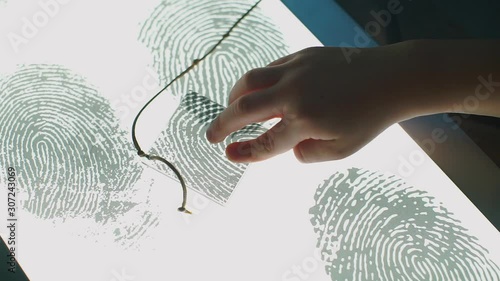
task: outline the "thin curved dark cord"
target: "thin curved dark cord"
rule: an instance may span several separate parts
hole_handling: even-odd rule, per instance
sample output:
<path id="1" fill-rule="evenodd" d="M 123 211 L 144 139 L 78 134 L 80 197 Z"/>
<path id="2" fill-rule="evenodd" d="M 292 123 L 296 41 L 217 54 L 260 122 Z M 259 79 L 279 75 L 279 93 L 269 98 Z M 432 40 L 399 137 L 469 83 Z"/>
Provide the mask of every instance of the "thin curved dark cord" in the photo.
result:
<path id="1" fill-rule="evenodd" d="M 155 160 L 160 161 L 166 164 L 175 174 L 179 180 L 181 184 L 183 191 L 183 199 L 181 207 L 178 208 L 178 211 L 190 214 L 192 213 L 186 209 L 187 197 L 187 188 L 184 181 L 183 177 L 174 165 L 165 159 L 159 156 L 151 155 L 145 153 L 141 148 L 137 140 L 136 135 L 136 128 L 137 122 L 139 118 L 142 113 L 146 108 L 155 99 L 164 91 L 180 78 L 186 74 L 207 57 L 216 50 L 216 49 L 230 34 L 237 25 L 263 0 L 258 0 L 255 4 L 240 17 L 222 37 L 213 47 L 200 58 L 194 60 L 192 64 L 183 71 L 172 80 L 147 102 L 138 113 L 135 118 L 133 122 L 132 129 L 132 140 L 135 147 L 140 157 L 144 157 L 150 160 Z"/>

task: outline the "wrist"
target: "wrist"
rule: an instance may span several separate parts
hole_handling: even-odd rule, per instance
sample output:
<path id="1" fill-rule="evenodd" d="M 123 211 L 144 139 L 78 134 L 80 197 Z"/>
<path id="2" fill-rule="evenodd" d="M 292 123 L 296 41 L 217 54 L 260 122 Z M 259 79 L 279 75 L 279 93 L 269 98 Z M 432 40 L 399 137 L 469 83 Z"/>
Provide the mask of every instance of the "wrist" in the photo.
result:
<path id="1" fill-rule="evenodd" d="M 402 62 L 400 67 L 402 73 L 408 77 L 404 78 L 411 87 L 407 90 L 405 104 L 410 117 L 448 112 L 498 116 L 500 85 L 500 75 L 499 71 L 500 59 L 498 52 L 500 48 L 500 41 L 484 40 L 415 40 L 402 43 L 403 55 L 401 59 L 407 61 L 405 66 Z M 494 85 L 498 86 L 495 93 Z"/>
<path id="2" fill-rule="evenodd" d="M 387 83 L 391 83 L 387 88 L 391 107 L 392 119 L 396 122 L 402 121 L 423 115 L 427 115 L 439 112 L 443 108 L 442 103 L 434 93 L 435 87 L 434 78 L 429 70 L 431 63 L 427 53 L 428 43 L 424 40 L 411 40 L 381 47 L 384 61 L 389 64 L 391 71 L 388 75 Z"/>

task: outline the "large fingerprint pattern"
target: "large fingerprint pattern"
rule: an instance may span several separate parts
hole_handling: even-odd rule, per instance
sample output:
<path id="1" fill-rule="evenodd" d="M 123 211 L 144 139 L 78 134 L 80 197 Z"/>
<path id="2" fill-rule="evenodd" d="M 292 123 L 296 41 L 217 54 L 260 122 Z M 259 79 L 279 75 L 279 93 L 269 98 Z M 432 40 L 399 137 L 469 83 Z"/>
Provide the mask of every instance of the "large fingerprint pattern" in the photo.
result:
<path id="1" fill-rule="evenodd" d="M 119 128 L 119 124 L 109 103 L 91 86 L 80 76 L 61 66 L 49 65 L 30 65 L 20 67 L 16 72 L 0 80 L 0 106 L 2 110 L 0 117 L 0 167 L 14 166 L 19 172 L 18 183 L 20 191 L 24 196 L 20 206 L 42 219 L 91 218 L 101 224 L 111 221 L 135 207 L 138 203 L 130 198 L 130 192 L 142 173 L 142 167 L 138 161 L 134 161 L 134 154 L 125 132 Z"/>
<path id="2" fill-rule="evenodd" d="M 154 67 L 158 70 L 161 83 L 167 83 L 192 63 L 194 59 L 201 58 L 255 2 L 248 0 L 229 1 L 225 0 L 164 0 L 153 12 L 143 25 L 138 39 L 145 44 L 151 51 L 154 57 Z M 239 24 L 214 52 L 176 83 L 172 85 L 172 93 L 179 96 L 191 91 L 196 91 L 219 104 L 227 104 L 229 91 L 234 84 L 244 73 L 253 68 L 265 66 L 276 59 L 288 54 L 287 48 L 281 34 L 271 20 L 264 15 L 258 6 Z"/>
<path id="3" fill-rule="evenodd" d="M 316 203 L 310 210 L 311 220 L 314 230 L 319 236 L 317 244 L 321 251 L 323 259 L 326 263 L 326 272 L 334 280 L 500 280 L 500 267 L 487 257 L 488 253 L 449 212 L 425 193 L 409 186 L 398 177 L 354 168 L 347 171 L 336 173 L 319 186 L 314 197 Z"/>
<path id="4" fill-rule="evenodd" d="M 228 161 L 225 155 L 225 146 L 234 141 L 239 141 L 245 138 L 255 138 L 264 132 L 263 128 L 256 124 L 249 125 L 232 135 L 223 142 L 216 144 L 209 143 L 205 136 L 206 130 L 212 120 L 222 111 L 224 107 L 194 92 L 190 92 L 184 96 L 178 108 L 171 118 L 167 127 L 161 134 L 149 153 L 161 156 L 173 163 L 181 172 L 188 187 L 197 191 L 218 203 L 223 204 L 227 201 L 246 168 L 248 164 L 238 164 Z M 160 163 L 156 168 L 174 178 L 176 177 L 165 164 Z"/>

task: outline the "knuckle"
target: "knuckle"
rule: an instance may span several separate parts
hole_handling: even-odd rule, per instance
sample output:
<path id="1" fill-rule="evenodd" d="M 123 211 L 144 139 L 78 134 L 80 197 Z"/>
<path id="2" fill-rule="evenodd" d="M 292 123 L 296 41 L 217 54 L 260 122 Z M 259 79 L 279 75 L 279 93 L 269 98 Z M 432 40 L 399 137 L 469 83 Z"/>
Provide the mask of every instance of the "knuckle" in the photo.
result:
<path id="1" fill-rule="evenodd" d="M 305 55 L 303 54 L 308 54 L 312 52 L 316 49 L 313 45 L 312 47 L 308 47 L 302 50 L 301 53 L 301 54 Z"/>
<path id="2" fill-rule="evenodd" d="M 322 48 L 320 47 L 308 47 L 298 52 L 298 57 L 302 58 L 306 58 L 310 56 L 314 53 L 320 49 Z"/>
<path id="3" fill-rule="evenodd" d="M 260 75 L 260 69 L 256 68 L 257 69 L 252 69 L 245 73 L 243 77 L 243 79 L 245 83 L 248 87 L 250 87 L 255 84 L 258 80 Z"/>
<path id="4" fill-rule="evenodd" d="M 312 46 L 307 48 L 308 53 L 320 52 L 325 51 L 325 48 L 324 47 L 316 46 Z"/>
<path id="5" fill-rule="evenodd" d="M 251 102 L 247 95 L 241 97 L 235 102 L 234 111 L 235 115 L 243 114 L 248 112 L 251 111 L 251 106 L 252 108 Z"/>

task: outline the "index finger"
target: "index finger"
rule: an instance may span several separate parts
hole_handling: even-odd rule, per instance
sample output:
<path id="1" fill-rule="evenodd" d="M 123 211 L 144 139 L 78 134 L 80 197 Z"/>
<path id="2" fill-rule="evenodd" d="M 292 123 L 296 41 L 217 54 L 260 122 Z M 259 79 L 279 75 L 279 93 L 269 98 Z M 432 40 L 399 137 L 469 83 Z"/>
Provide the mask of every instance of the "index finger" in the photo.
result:
<path id="1" fill-rule="evenodd" d="M 210 125 L 206 132 L 206 136 L 209 141 L 213 143 L 222 141 L 231 133 L 238 130 L 251 123 L 258 122 L 273 118 L 279 115 L 283 112 L 276 94 L 275 93 L 275 87 L 271 87 L 242 96 L 229 105 Z"/>
<path id="2" fill-rule="evenodd" d="M 238 80 L 230 91 L 228 103 L 229 105 L 242 96 L 246 94 L 266 88 L 271 86 L 278 82 L 282 74 L 282 69 L 277 66 L 273 66 L 269 67 L 257 68 L 251 70 L 247 72 Z"/>

